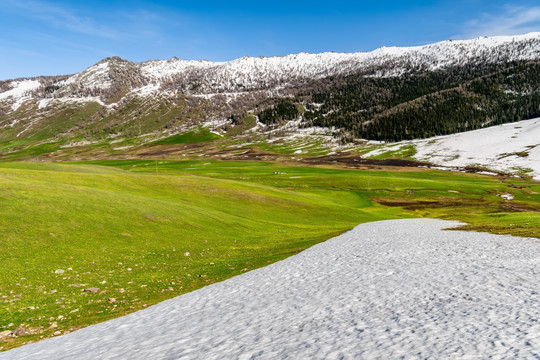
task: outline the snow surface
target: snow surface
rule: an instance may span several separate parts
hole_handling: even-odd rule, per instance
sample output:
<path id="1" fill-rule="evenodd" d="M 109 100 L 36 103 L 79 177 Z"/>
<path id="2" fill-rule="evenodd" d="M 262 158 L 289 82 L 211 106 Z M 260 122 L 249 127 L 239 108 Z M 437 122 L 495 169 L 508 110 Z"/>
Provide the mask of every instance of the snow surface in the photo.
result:
<path id="1" fill-rule="evenodd" d="M 367 223 L 285 260 L 164 302 L 133 314 L 0 354 L 0 359 L 227 359 L 258 359 L 447 358 L 540 358 L 540 240 L 461 231 L 441 231 L 460 223 L 430 219 L 409 219 Z"/>
<path id="2" fill-rule="evenodd" d="M 527 174 L 540 181 L 540 118 L 527 120 L 495 126 L 477 130 L 422 140 L 412 141 L 416 146 L 417 152 L 415 158 L 422 161 L 428 161 L 445 166 L 456 167 L 464 167 L 468 165 L 481 165 L 488 168 L 513 173 L 518 172 L 522 169 L 529 169 L 533 171 Z"/>
<path id="3" fill-rule="evenodd" d="M 25 101 L 31 99 L 30 92 L 40 87 L 41 83 L 36 80 L 22 80 L 20 81 L 12 81 L 10 84 L 12 88 L 9 90 L 0 93 L 0 101 L 8 99 L 12 99 L 15 100 L 12 105 L 12 111 L 16 111 Z"/>
<path id="4" fill-rule="evenodd" d="M 87 88 L 93 88 L 106 89 L 111 87 L 112 83 L 109 72 L 110 72 L 110 61 L 102 61 L 88 68 L 82 72 L 74 75 L 63 82 L 67 85 L 76 84 L 83 84 Z"/>
<path id="5" fill-rule="evenodd" d="M 20 81 L 13 81 L 9 84 L 13 87 L 9 90 L 0 93 L 0 101 L 11 97 L 17 98 L 22 97 L 26 97 L 27 93 L 38 88 L 42 84 L 36 80 L 24 80 Z"/>
<path id="6" fill-rule="evenodd" d="M 151 79 L 157 80 L 162 78 L 166 78 L 172 75 L 177 74 L 189 68 L 200 68 L 202 69 L 214 66 L 221 63 L 216 63 L 204 60 L 196 60 L 192 61 L 186 60 L 181 60 L 177 58 L 173 58 L 168 60 L 152 60 L 144 62 L 142 68 L 144 74 Z"/>
<path id="7" fill-rule="evenodd" d="M 408 152 L 407 147 L 413 144 L 416 149 L 415 160 L 428 162 L 441 166 L 432 168 L 444 170 L 453 170 L 470 166 L 476 166 L 516 174 L 524 171 L 535 179 L 540 181 L 540 118 L 504 124 L 471 131 L 419 140 L 405 141 L 384 145 L 363 155 L 368 158 L 382 154 L 389 151 L 397 152 L 401 149 Z"/>

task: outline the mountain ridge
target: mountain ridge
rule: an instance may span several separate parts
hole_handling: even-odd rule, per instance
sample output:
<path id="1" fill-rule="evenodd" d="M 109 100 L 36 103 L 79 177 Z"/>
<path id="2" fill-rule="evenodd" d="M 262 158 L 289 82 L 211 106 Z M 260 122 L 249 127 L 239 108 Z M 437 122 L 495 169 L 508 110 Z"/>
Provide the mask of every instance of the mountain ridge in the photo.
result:
<path id="1" fill-rule="evenodd" d="M 346 53 L 329 52 L 316 54 L 302 53 L 270 57 L 243 57 L 226 62 L 213 62 L 205 60 L 150 60 L 137 63 L 117 57 L 106 58 L 76 74 L 0 81 L 0 155 L 53 142 L 58 144 L 127 142 L 141 145 L 205 126 L 220 136 L 250 138 L 256 135 L 263 138 L 303 135 L 307 133 L 326 133 L 330 142 L 352 143 L 361 139 L 394 141 L 442 135 L 540 116 L 540 32 L 514 36 L 482 37 L 470 40 L 450 40 L 414 47 L 383 47 L 370 52 Z"/>
<path id="2" fill-rule="evenodd" d="M 94 67 L 102 67 L 106 64 L 123 62 L 140 68 L 145 74 L 148 81 L 162 79 L 187 69 L 204 69 L 222 67 L 237 68 L 238 66 L 246 68 L 252 67 L 256 69 L 265 64 L 256 64 L 264 61 L 276 64 L 276 68 L 287 66 L 290 59 L 293 63 L 313 65 L 325 61 L 333 65 L 340 62 L 355 61 L 355 69 L 372 65 L 378 61 L 386 61 L 408 55 L 419 55 L 418 63 L 426 62 L 430 59 L 440 61 L 429 70 L 455 65 L 458 58 L 465 54 L 470 56 L 460 60 L 467 61 L 477 56 L 486 56 L 483 51 L 514 43 L 523 43 L 527 41 L 534 41 L 524 52 L 520 45 L 513 47 L 519 54 L 511 54 L 507 53 L 500 56 L 504 61 L 521 60 L 527 60 L 537 57 L 540 50 L 540 32 L 532 32 L 522 35 L 486 37 L 479 37 L 468 40 L 446 40 L 430 44 L 409 47 L 391 46 L 384 46 L 368 52 L 354 52 L 350 53 L 332 52 L 313 53 L 303 52 L 281 56 L 260 56 L 256 57 L 244 56 L 228 61 L 190 60 L 183 60 L 176 57 L 162 60 L 148 60 L 140 62 L 133 62 L 117 56 L 109 57 L 103 59 L 80 72 L 73 75 L 69 78 L 80 76 L 88 72 L 94 72 Z M 36 77 L 23 77 L 0 81 L 0 83 L 19 80 L 29 80 L 52 77 L 56 76 L 40 76 Z M 341 68 L 341 72 L 349 70 Z M 156 65 L 161 68 L 156 70 Z M 446 58 L 446 62 L 441 60 Z"/>

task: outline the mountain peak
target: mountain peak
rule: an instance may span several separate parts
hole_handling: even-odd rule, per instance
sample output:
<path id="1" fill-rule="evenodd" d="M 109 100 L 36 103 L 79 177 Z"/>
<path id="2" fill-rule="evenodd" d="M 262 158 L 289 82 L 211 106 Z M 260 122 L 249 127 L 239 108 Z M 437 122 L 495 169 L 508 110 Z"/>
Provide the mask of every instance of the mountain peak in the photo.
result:
<path id="1" fill-rule="evenodd" d="M 369 52 L 343 53 L 334 52 L 314 53 L 302 52 L 285 56 L 257 57 L 244 56 L 227 62 L 215 62 L 204 60 L 183 60 L 176 57 L 166 60 L 152 60 L 135 63 L 117 56 L 107 57 L 79 73 L 55 82 L 53 86 L 61 88 L 53 93 L 55 97 L 90 93 L 99 95 L 103 91 L 111 92 L 121 88 L 134 91 L 151 83 L 154 90 L 171 90 L 200 95 L 222 93 L 231 93 L 291 86 L 299 82 L 310 81 L 335 76 L 346 76 L 352 74 L 380 77 L 400 76 L 419 69 L 428 70 L 437 70 L 469 63 L 480 64 L 537 59 L 540 57 L 540 32 L 520 35 L 510 36 L 480 37 L 469 40 L 447 40 L 431 44 L 411 47 L 385 46 Z M 3 82 L 0 94 L 20 85 L 14 80 Z M 145 89 L 142 93 L 148 93 Z"/>
<path id="2" fill-rule="evenodd" d="M 108 63 L 124 63 L 128 62 L 131 63 L 131 61 L 124 59 L 118 56 L 111 56 L 113 57 L 108 57 L 104 59 L 95 64 Z"/>

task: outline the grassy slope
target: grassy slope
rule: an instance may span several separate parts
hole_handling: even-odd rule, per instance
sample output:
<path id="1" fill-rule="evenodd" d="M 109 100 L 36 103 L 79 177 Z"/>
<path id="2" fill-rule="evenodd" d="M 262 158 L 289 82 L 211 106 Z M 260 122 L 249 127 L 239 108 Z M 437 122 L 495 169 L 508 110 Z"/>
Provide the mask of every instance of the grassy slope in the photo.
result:
<path id="1" fill-rule="evenodd" d="M 188 175 L 160 175 L 132 172 L 100 166 L 19 163 L 2 163 L 0 167 L 0 227 L 2 275 L 0 279 L 0 331 L 23 324 L 37 334 L 14 339 L 3 345 L 5 349 L 35 338 L 105 320 L 284 258 L 318 242 L 345 231 L 358 223 L 399 216 L 398 211 L 373 205 L 363 197 L 353 193 L 334 198 L 235 180 Z M 93 294 L 81 291 L 90 287 L 100 287 L 100 292 Z M 54 274 L 57 269 L 65 269 L 65 274 Z M 111 297 L 117 299 L 113 304 L 106 301 Z M 272 167 L 265 170 L 273 174 Z"/>
<path id="2" fill-rule="evenodd" d="M 174 135 L 154 142 L 151 144 L 160 145 L 170 144 L 193 143 L 206 142 L 215 140 L 220 138 L 218 134 L 211 133 L 209 129 L 204 127 L 200 127 L 195 130 L 186 132 L 179 134 Z"/>
<path id="3" fill-rule="evenodd" d="M 403 208 L 410 216 L 425 217 L 435 217 L 460 220 L 469 223 L 469 227 L 482 231 L 540 237 L 540 183 L 514 178 L 501 179 L 489 176 L 438 171 L 430 171 L 412 168 L 395 172 L 387 171 L 366 171 L 305 167 L 291 167 L 259 162 L 187 162 L 161 161 L 159 165 L 159 173 L 176 174 L 188 173 L 201 176 L 226 179 L 234 179 L 281 188 L 293 189 L 297 192 L 317 194 L 329 199 L 334 199 L 338 194 L 349 193 L 357 194 L 372 202 Z M 121 168 L 134 172 L 154 172 L 153 162 L 138 160 L 131 161 L 108 161 L 95 163 Z M 500 194 L 511 194 L 516 197 L 512 202 L 501 199 Z"/>
<path id="4" fill-rule="evenodd" d="M 31 340 L 112 318 L 286 257 L 363 222 L 410 216 L 431 216 L 468 221 L 477 229 L 537 236 L 540 229 L 539 212 L 515 212 L 496 194 L 511 193 L 517 197 L 512 206 L 538 211 L 540 184 L 517 179 L 501 181 L 492 177 L 433 171 L 374 172 L 321 168 L 291 167 L 263 162 L 159 161 L 157 175 L 154 161 L 126 160 L 72 164 L 0 163 L 0 237 L 2 272 L 0 279 L 0 331 L 22 325 L 36 334 L 13 339 L 0 345 L 4 350 Z M 90 287 L 101 288 L 96 294 L 81 291 Z M 54 274 L 57 269 L 65 269 L 65 274 Z M 393 206 L 380 206 L 378 202 Z"/>

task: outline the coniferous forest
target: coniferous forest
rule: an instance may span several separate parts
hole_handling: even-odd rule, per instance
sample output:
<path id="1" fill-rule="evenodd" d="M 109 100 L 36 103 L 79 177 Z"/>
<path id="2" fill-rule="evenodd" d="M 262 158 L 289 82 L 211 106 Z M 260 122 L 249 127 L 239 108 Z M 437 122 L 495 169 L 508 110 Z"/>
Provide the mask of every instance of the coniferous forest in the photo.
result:
<path id="1" fill-rule="evenodd" d="M 296 88 L 294 99 L 276 99 L 273 104 L 258 113 L 261 122 L 271 124 L 294 119 L 300 114 L 295 104 L 303 104 L 305 108 L 302 127 L 319 126 L 345 129 L 358 138 L 389 141 L 397 141 L 456 133 L 540 116 L 540 62 L 513 62 L 502 64 L 460 66 L 439 71 L 417 71 L 397 77 L 376 77 L 357 74 L 320 80 Z"/>

